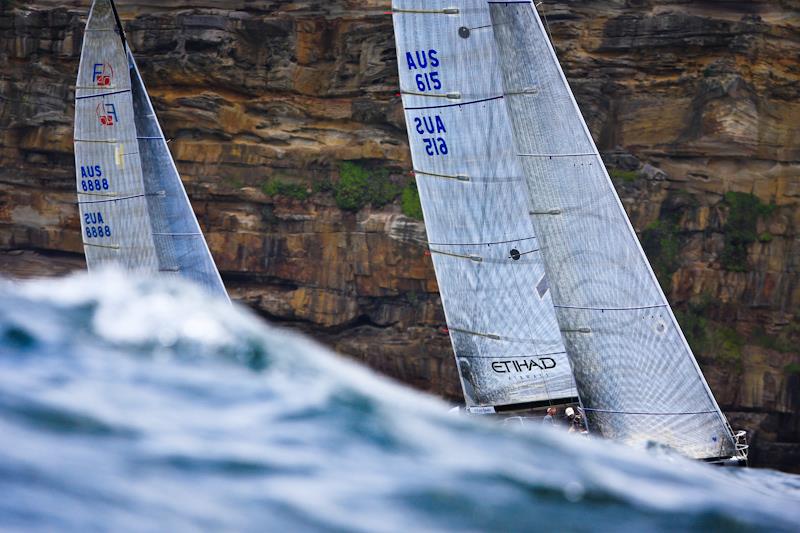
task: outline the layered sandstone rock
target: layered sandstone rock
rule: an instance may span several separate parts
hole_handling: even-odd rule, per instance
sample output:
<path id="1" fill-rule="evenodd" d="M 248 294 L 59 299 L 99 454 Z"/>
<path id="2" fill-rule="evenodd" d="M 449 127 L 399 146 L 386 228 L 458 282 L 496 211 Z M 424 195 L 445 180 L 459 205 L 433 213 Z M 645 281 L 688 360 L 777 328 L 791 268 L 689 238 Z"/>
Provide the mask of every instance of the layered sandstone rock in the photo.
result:
<path id="1" fill-rule="evenodd" d="M 209 243 L 233 295 L 272 319 L 303 328 L 340 350 L 404 381 L 455 399 L 460 393 L 430 259 L 425 254 L 423 224 L 404 216 L 397 204 L 351 212 L 341 210 L 324 184 L 338 180 L 340 161 L 355 161 L 366 169 L 386 168 L 398 187 L 409 181 L 410 162 L 400 103 L 388 0 L 206 1 L 132 0 L 117 2 L 142 71 Z M 757 460 L 786 467 L 798 453 L 800 433 L 800 237 L 800 61 L 800 1 L 714 2 L 615 0 L 542 4 L 563 65 L 636 229 L 640 231 L 684 320 L 705 320 L 694 340 L 711 387 L 733 420 L 755 432 Z M 0 251 L 0 264 L 6 273 L 59 272 L 80 264 L 81 242 L 75 204 L 71 132 L 75 75 L 88 2 L 0 2 Z M 743 244 L 746 258 L 738 264 L 730 263 L 731 221 L 743 218 L 729 192 L 754 194 L 765 207 L 753 222 L 758 239 Z M 265 194 L 264 185 L 273 179 L 307 188 L 302 200 Z"/>

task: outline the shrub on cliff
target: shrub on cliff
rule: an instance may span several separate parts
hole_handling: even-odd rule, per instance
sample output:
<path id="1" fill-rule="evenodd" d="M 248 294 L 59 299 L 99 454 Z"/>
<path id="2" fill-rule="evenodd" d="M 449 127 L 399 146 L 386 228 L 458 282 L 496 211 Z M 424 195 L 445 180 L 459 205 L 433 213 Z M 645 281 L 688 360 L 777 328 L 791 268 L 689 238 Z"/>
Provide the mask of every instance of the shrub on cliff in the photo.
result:
<path id="1" fill-rule="evenodd" d="M 262 185 L 262 190 L 266 195 L 271 197 L 278 196 L 282 196 L 299 200 L 304 201 L 311 195 L 305 186 L 298 184 L 285 182 L 275 179 L 264 182 Z"/>
<path id="2" fill-rule="evenodd" d="M 423 214 L 418 190 L 415 183 L 412 182 L 403 189 L 401 199 L 402 212 L 407 216 L 419 220 L 423 220 Z"/>
<path id="3" fill-rule="evenodd" d="M 671 277 L 678 269 L 680 265 L 679 259 L 680 249 L 679 228 L 677 224 L 670 220 L 658 220 L 648 225 L 642 234 L 641 243 L 650 261 L 657 278 L 665 293 L 669 293 L 671 289 Z"/>
<path id="4" fill-rule="evenodd" d="M 722 266 L 726 271 L 743 272 L 747 270 L 748 247 L 758 239 L 757 224 L 759 217 L 766 217 L 774 211 L 775 205 L 763 204 L 758 197 L 749 193 L 729 192 L 724 195 L 723 203 L 729 210 L 728 217 L 723 229 L 725 236 L 725 244 L 720 259 Z"/>
<path id="5" fill-rule="evenodd" d="M 706 319 L 711 303 L 710 297 L 705 296 L 698 302 L 691 302 L 685 311 L 676 310 L 675 314 L 688 342 L 695 354 L 702 359 L 712 359 L 738 372 L 743 371 L 742 352 L 745 342 L 742 336 L 734 328 Z"/>
<path id="6" fill-rule="evenodd" d="M 339 181 L 333 185 L 334 198 L 339 208 L 348 211 L 357 211 L 368 205 L 375 207 L 381 207 L 394 201 L 401 192 L 400 187 L 390 181 L 387 169 L 370 170 L 351 162 L 342 162 L 339 167 Z"/>
<path id="7" fill-rule="evenodd" d="M 627 183 L 634 183 L 639 177 L 641 173 L 637 170 L 625 170 L 617 168 L 613 168 L 608 171 L 612 179 L 622 180 Z"/>

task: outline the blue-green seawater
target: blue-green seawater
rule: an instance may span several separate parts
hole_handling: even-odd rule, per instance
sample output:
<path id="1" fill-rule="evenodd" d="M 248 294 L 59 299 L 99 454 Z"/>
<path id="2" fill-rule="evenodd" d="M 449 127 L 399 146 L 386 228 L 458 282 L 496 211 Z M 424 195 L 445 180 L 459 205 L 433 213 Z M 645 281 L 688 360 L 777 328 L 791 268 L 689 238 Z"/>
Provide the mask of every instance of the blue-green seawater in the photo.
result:
<path id="1" fill-rule="evenodd" d="M 508 428 L 486 419 L 449 414 L 445 403 L 392 383 L 306 339 L 267 324 L 244 309 L 213 300 L 183 283 L 139 279 L 110 273 L 22 283 L 0 282 L 0 531 L 293 531 L 800 531 L 800 477 L 764 470 L 724 469 L 541 428 Z"/>

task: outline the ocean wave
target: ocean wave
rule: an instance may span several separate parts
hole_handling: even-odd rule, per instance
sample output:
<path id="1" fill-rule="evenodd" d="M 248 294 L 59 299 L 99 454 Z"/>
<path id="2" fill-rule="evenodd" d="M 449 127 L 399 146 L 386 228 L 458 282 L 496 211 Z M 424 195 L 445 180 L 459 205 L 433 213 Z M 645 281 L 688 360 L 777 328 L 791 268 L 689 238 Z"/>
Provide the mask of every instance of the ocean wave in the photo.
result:
<path id="1" fill-rule="evenodd" d="M 608 441 L 586 439 L 543 428 L 509 428 L 487 419 L 448 414 L 448 405 L 379 376 L 298 335 L 269 325 L 243 308 L 209 298 L 198 289 L 177 281 L 141 279 L 117 271 L 52 280 L 0 284 L 0 529 L 35 531 L 332 530 L 361 531 L 606 530 L 656 531 L 726 529 L 796 531 L 800 525 L 800 477 L 771 471 L 721 469 L 675 457 L 622 447 Z"/>

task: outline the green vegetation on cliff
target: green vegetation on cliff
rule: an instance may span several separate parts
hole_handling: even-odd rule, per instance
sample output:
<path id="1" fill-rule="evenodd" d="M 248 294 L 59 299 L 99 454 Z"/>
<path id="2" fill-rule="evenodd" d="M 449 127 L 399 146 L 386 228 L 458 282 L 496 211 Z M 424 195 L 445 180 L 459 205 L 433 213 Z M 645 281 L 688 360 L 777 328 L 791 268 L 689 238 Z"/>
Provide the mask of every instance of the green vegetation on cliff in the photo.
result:
<path id="1" fill-rule="evenodd" d="M 675 315 L 692 349 L 697 356 L 704 359 L 712 359 L 739 372 L 743 370 L 742 351 L 745 343 L 743 338 L 734 328 L 710 321 L 706 318 L 710 305 L 710 298 L 703 298 L 700 302 L 690 303 L 685 311 L 676 310 Z"/>
<path id="2" fill-rule="evenodd" d="M 659 219 L 649 224 L 641 234 L 641 244 L 665 293 L 671 293 L 672 276 L 679 268 L 681 264 L 681 248 L 683 244 L 685 231 L 681 228 L 681 220 L 684 214 L 697 208 L 699 203 L 696 197 L 684 191 L 670 191 L 667 197 L 663 202 L 659 214 Z"/>
<path id="3" fill-rule="evenodd" d="M 658 220 L 648 225 L 642 234 L 641 244 L 665 293 L 669 293 L 671 286 L 671 277 L 680 265 L 679 261 L 680 249 L 679 229 L 676 223 L 669 220 Z"/>
<path id="4" fill-rule="evenodd" d="M 637 180 L 640 175 L 639 171 L 635 170 L 624 170 L 617 168 L 609 169 L 609 173 L 612 179 L 620 179 L 627 183 L 631 183 Z"/>
<path id="5" fill-rule="evenodd" d="M 754 344 L 765 348 L 783 353 L 792 353 L 798 349 L 798 345 L 789 338 L 789 333 L 780 334 L 769 334 L 762 327 L 753 332 L 751 339 Z"/>
<path id="6" fill-rule="evenodd" d="M 720 258 L 722 266 L 725 270 L 736 272 L 747 272 L 747 266 L 748 246 L 760 239 L 764 242 L 771 240 L 771 235 L 767 234 L 757 235 L 757 219 L 770 215 L 774 211 L 775 205 L 762 203 L 759 198 L 752 194 L 739 192 L 729 192 L 724 195 L 723 203 L 729 210 L 727 221 L 723 227 L 725 245 Z"/>
<path id="7" fill-rule="evenodd" d="M 418 190 L 415 183 L 413 182 L 407 185 L 402 191 L 401 202 L 402 212 L 407 216 L 419 220 L 423 220 L 423 214 Z"/>
<path id="8" fill-rule="evenodd" d="M 264 182 L 262 185 L 262 191 L 269 197 L 281 196 L 302 201 L 307 199 L 310 195 L 310 194 L 306 186 L 299 184 L 274 179 Z"/>
<path id="9" fill-rule="evenodd" d="M 370 169 L 353 162 L 342 162 L 339 166 L 339 180 L 334 182 L 328 179 L 316 181 L 311 188 L 303 184 L 274 178 L 263 182 L 261 189 L 268 197 L 284 197 L 304 201 L 311 197 L 311 193 L 332 193 L 338 207 L 347 211 L 358 211 L 368 205 L 378 208 L 391 203 L 399 198 L 402 211 L 406 216 L 419 220 L 424 219 L 418 191 L 413 180 L 404 187 L 390 180 L 388 169 Z"/>
<path id="10" fill-rule="evenodd" d="M 357 211 L 368 205 L 375 207 L 381 207 L 394 201 L 401 192 L 401 187 L 389 180 L 389 172 L 385 169 L 369 170 L 355 163 L 349 162 L 344 162 L 339 165 L 339 181 L 333 185 L 334 197 L 339 208 L 348 211 Z"/>

